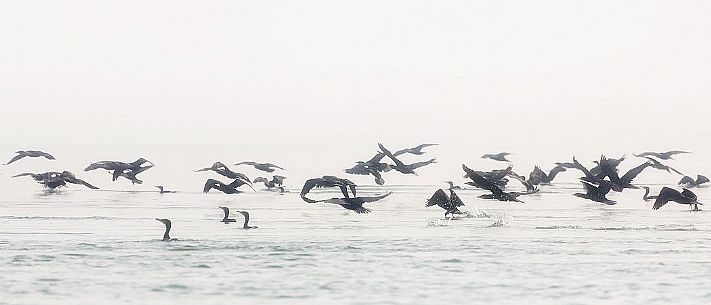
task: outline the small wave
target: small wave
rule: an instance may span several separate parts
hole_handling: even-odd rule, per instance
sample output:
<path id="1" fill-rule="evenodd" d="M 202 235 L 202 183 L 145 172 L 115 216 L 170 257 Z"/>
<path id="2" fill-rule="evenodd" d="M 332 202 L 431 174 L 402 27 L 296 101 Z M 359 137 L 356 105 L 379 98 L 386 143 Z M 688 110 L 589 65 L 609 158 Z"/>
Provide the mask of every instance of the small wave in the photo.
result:
<path id="1" fill-rule="evenodd" d="M 583 227 L 575 225 L 556 225 L 552 226 L 545 226 L 535 227 L 535 229 L 544 229 L 548 230 L 563 229 L 583 229 Z"/>
<path id="2" fill-rule="evenodd" d="M 87 216 L 83 217 L 61 216 L 0 216 L 0 219 L 17 220 L 109 220 L 124 219 L 122 218 L 102 216 Z"/>
<path id="3" fill-rule="evenodd" d="M 492 228 L 499 227 L 514 227 L 514 217 L 506 213 L 505 214 L 499 215 L 493 215 L 489 218 L 493 218 L 496 220 L 491 224 L 486 227 Z"/>

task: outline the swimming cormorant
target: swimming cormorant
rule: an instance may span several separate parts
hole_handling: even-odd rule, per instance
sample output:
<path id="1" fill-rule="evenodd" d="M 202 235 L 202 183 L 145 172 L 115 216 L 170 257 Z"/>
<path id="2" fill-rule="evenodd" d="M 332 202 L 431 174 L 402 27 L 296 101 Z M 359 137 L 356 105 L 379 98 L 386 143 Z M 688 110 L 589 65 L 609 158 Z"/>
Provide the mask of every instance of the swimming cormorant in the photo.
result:
<path id="1" fill-rule="evenodd" d="M 222 220 L 220 221 L 226 224 L 233 222 L 237 222 L 235 221 L 237 220 L 228 218 L 230 213 L 229 208 L 221 206 L 218 207 L 223 210 L 224 214 L 224 216 Z"/>
<path id="2" fill-rule="evenodd" d="M 657 210 L 670 201 L 676 202 L 680 204 L 685 204 L 690 206 L 693 211 L 699 211 L 698 205 L 703 205 L 698 200 L 696 195 L 688 189 L 684 188 L 682 192 L 667 187 L 663 187 L 660 192 L 653 206 L 653 210 Z"/>
<path id="3" fill-rule="evenodd" d="M 241 214 L 242 214 L 244 218 L 243 229 L 254 229 L 259 228 L 256 226 L 250 226 L 248 225 L 250 218 L 250 214 L 246 211 L 236 211 Z"/>
<path id="4" fill-rule="evenodd" d="M 171 221 L 168 219 L 162 219 L 156 218 L 154 219 L 164 224 L 165 226 L 165 231 L 163 236 L 162 241 L 171 241 L 176 240 L 171 238 L 170 239 L 169 233 L 171 229 Z"/>
<path id="5" fill-rule="evenodd" d="M 34 150 L 29 150 L 27 151 L 17 151 L 15 156 L 9 161 L 5 164 L 3 165 L 8 165 L 25 157 L 43 157 L 49 160 L 56 160 L 53 156 L 48 153 L 42 151 Z"/>
<path id="6" fill-rule="evenodd" d="M 161 194 L 170 193 L 176 193 L 176 191 L 164 190 L 164 187 L 162 186 L 154 186 L 159 189 L 159 193 Z"/>
<path id="7" fill-rule="evenodd" d="M 650 188 L 646 186 L 641 186 L 645 191 L 645 192 L 642 198 L 642 199 L 647 202 L 650 200 L 655 199 L 659 196 L 653 195 L 654 196 L 649 196 L 650 190 Z"/>

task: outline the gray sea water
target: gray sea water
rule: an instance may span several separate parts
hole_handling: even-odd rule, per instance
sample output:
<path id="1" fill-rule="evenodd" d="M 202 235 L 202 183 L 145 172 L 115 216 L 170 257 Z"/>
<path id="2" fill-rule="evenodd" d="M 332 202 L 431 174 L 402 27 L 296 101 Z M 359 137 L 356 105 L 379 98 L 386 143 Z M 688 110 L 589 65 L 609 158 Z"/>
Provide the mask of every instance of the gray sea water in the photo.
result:
<path id="1" fill-rule="evenodd" d="M 360 215 L 331 204 L 304 204 L 296 190 L 282 195 L 269 192 L 246 193 L 237 195 L 190 192 L 160 195 L 152 192 L 92 191 L 75 188 L 47 196 L 40 191 L 2 196 L 0 205 L 0 304 L 254 304 L 258 303 L 429 304 L 495 303 L 500 304 L 711 304 L 711 222 L 707 211 L 690 213 L 686 207 L 672 203 L 655 212 L 641 199 L 642 191 L 630 190 L 610 196 L 620 202 L 614 206 L 601 205 L 572 196 L 581 186 L 572 183 L 543 186 L 541 193 L 525 197 L 525 204 L 503 203 L 478 199 L 478 190 L 462 190 L 458 192 L 473 215 L 477 209 L 489 216 L 446 220 L 438 207 L 424 208 L 424 202 L 439 186 L 412 186 L 364 187 L 361 193 L 395 192 L 385 200 L 367 205 L 374 212 Z M 238 225 L 221 223 L 221 205 L 249 211 L 258 229 L 244 230 Z M 156 218 L 170 218 L 174 224 L 170 235 L 178 241 L 161 242 L 164 227 Z M 710 196 L 708 189 L 695 189 L 702 201 Z M 331 196 L 337 193 L 321 191 L 313 196 Z"/>

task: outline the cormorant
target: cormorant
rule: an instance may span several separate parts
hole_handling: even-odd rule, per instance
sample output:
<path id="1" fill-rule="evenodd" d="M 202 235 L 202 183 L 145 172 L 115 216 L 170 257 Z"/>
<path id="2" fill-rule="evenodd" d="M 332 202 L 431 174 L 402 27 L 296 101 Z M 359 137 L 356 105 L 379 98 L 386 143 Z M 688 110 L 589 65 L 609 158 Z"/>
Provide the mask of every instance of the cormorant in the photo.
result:
<path id="1" fill-rule="evenodd" d="M 242 193 L 237 188 L 243 185 L 250 185 L 242 180 L 238 179 L 234 180 L 231 184 L 224 184 L 223 182 L 213 179 L 207 179 L 207 180 L 204 186 L 203 192 L 208 193 L 212 189 L 216 189 L 226 194 L 233 194 Z"/>
<path id="2" fill-rule="evenodd" d="M 464 204 L 457 194 L 450 188 L 450 196 L 448 196 L 443 189 L 439 189 L 433 194 L 431 198 L 426 201 L 425 207 L 436 205 L 440 207 L 445 210 L 444 218 L 447 218 L 447 215 L 464 214 L 457 208 L 464 205 Z"/>
<path id="3" fill-rule="evenodd" d="M 384 185 L 385 181 L 382 177 L 381 173 L 390 171 L 391 167 L 388 164 L 380 162 L 385 156 L 385 153 L 379 152 L 373 157 L 367 161 L 359 161 L 351 168 L 343 170 L 348 174 L 361 175 L 371 175 L 375 178 L 375 183 L 379 185 Z"/>
<path id="4" fill-rule="evenodd" d="M 275 169 L 286 170 L 283 168 L 278 166 L 271 163 L 261 163 L 250 161 L 247 161 L 238 163 L 234 164 L 237 166 L 242 165 L 250 165 L 254 167 L 258 170 L 268 172 L 270 173 L 275 171 Z"/>
<path id="5" fill-rule="evenodd" d="M 511 155 L 511 153 L 505 152 L 500 152 L 502 153 L 492 154 L 485 154 L 480 157 L 486 159 L 491 159 L 497 161 L 511 162 L 507 159 L 506 160 L 506 156 Z"/>
<path id="6" fill-rule="evenodd" d="M 642 172 L 647 167 L 651 166 L 651 162 L 648 161 L 636 167 L 631 169 L 621 177 L 619 177 L 617 171 L 616 166 L 614 166 L 615 162 L 611 162 L 611 160 L 602 156 L 598 163 L 602 173 L 604 173 L 610 180 L 612 182 L 623 188 L 638 188 L 631 184 L 632 180 Z"/>
<path id="7" fill-rule="evenodd" d="M 677 170 L 669 166 L 665 165 L 651 157 L 643 157 L 649 160 L 652 164 L 650 166 L 656 169 L 663 170 L 668 172 L 671 173 L 671 171 L 683 176 L 683 174 Z"/>
<path id="8" fill-rule="evenodd" d="M 557 165 L 550 170 L 547 175 L 539 166 L 535 166 L 533 171 L 529 175 L 528 182 L 533 185 L 546 184 L 550 184 L 558 173 L 566 171 L 566 167 L 562 165 Z"/>
<path id="9" fill-rule="evenodd" d="M 396 151 L 397 152 L 393 153 L 394 156 L 398 156 L 407 153 L 415 155 L 421 155 L 425 153 L 421 150 L 426 147 L 438 145 L 439 144 L 422 144 L 412 148 L 408 148 Z"/>
<path id="10" fill-rule="evenodd" d="M 647 202 L 650 200 L 655 199 L 659 196 L 652 195 L 654 196 L 649 196 L 650 190 L 650 188 L 646 186 L 642 186 L 641 189 L 642 187 L 645 191 L 645 192 L 642 198 L 642 199 Z"/>
<path id="11" fill-rule="evenodd" d="M 250 226 L 248 225 L 250 218 L 250 214 L 246 211 L 236 211 L 241 214 L 242 214 L 244 218 L 243 229 L 254 229 L 259 228 L 256 226 Z"/>
<path id="12" fill-rule="evenodd" d="M 616 202 L 608 199 L 606 197 L 610 190 L 614 190 L 618 192 L 622 192 L 622 187 L 610 181 L 604 180 L 605 174 L 601 172 L 599 175 L 593 175 L 590 171 L 577 161 L 575 157 L 573 157 L 573 162 L 577 169 L 581 170 L 585 175 L 585 177 L 579 178 L 587 193 L 575 193 L 574 195 L 578 197 L 610 205 L 616 204 Z"/>
<path id="13" fill-rule="evenodd" d="M 12 176 L 13 177 L 31 176 L 34 180 L 41 184 L 45 187 L 49 189 L 53 189 L 66 186 L 66 183 L 76 184 L 83 185 L 91 189 L 99 189 L 96 187 L 83 180 L 79 179 L 72 173 L 68 171 L 64 171 L 60 173 L 58 172 L 48 172 L 39 174 L 29 173 L 23 173 Z"/>
<path id="14" fill-rule="evenodd" d="M 170 193 L 176 193 L 176 191 L 164 190 L 164 187 L 162 186 L 154 186 L 159 189 L 159 193 L 161 194 Z"/>
<path id="15" fill-rule="evenodd" d="M 239 179 L 244 181 L 251 185 L 250 179 L 245 175 L 241 173 L 235 172 L 229 169 L 226 165 L 219 161 L 217 161 L 210 167 L 205 168 L 194 171 L 196 172 L 209 171 L 213 171 L 221 175 L 231 179 Z"/>
<path id="16" fill-rule="evenodd" d="M 644 152 L 639 154 L 635 154 L 635 156 L 640 157 L 645 157 L 650 156 L 655 157 L 661 160 L 666 160 L 673 159 L 672 155 L 689 153 L 691 152 L 675 150 L 674 151 L 662 152 L 661 153 L 655 152 Z"/>
<path id="17" fill-rule="evenodd" d="M 458 190 L 462 188 L 459 186 L 453 185 L 455 184 L 451 181 L 443 181 L 449 185 L 449 188 L 447 189 L 451 190 L 455 189 Z"/>
<path id="18" fill-rule="evenodd" d="M 277 175 L 274 175 L 271 181 L 264 177 L 258 177 L 254 179 L 253 183 L 255 183 L 262 182 L 266 188 L 271 189 L 280 186 L 282 186 L 283 182 L 286 177 Z"/>
<path id="19" fill-rule="evenodd" d="M 171 238 L 170 239 L 169 233 L 171 229 L 171 221 L 168 219 L 162 219 L 156 218 L 155 220 L 159 221 L 165 225 L 165 230 L 162 241 L 171 241 L 176 240 Z"/>
<path id="20" fill-rule="evenodd" d="M 230 223 L 231 222 L 237 222 L 235 221 L 237 220 L 228 218 L 230 213 L 229 208 L 221 206 L 218 207 L 223 210 L 224 214 L 224 216 L 222 220 L 220 221 L 226 224 Z"/>
<path id="21" fill-rule="evenodd" d="M 341 206 L 346 209 L 354 211 L 358 214 L 368 213 L 372 211 L 362 206 L 366 203 L 378 201 L 392 194 L 391 192 L 385 193 L 387 194 L 377 196 L 365 197 L 338 198 L 334 198 L 322 200 L 313 200 L 302 197 L 306 202 L 311 203 L 326 203 L 337 204 Z"/>
<path id="22" fill-rule="evenodd" d="M 688 189 L 684 188 L 682 192 L 666 187 L 663 187 L 660 192 L 653 206 L 653 210 L 657 210 L 670 201 L 676 202 L 680 204 L 688 204 L 693 211 L 699 211 L 698 205 L 703 205 L 698 200 L 696 195 Z"/>
<path id="23" fill-rule="evenodd" d="M 305 183 L 300 194 L 301 197 L 304 201 L 313 203 L 317 201 L 315 201 L 305 197 L 313 188 L 338 187 L 346 198 L 350 197 L 348 190 L 350 190 L 355 198 L 356 194 L 356 184 L 349 180 L 348 179 L 340 178 L 333 176 L 324 176 L 320 178 L 316 178 L 308 179 Z"/>
<path id="24" fill-rule="evenodd" d="M 702 184 L 710 182 L 708 178 L 702 175 L 697 175 L 697 176 L 696 180 L 688 176 L 684 176 L 678 183 L 678 185 L 690 188 L 699 186 Z"/>
<path id="25" fill-rule="evenodd" d="M 5 164 L 3 165 L 8 165 L 25 157 L 43 157 L 49 160 L 56 160 L 53 156 L 48 153 L 42 151 L 34 150 L 29 150 L 27 151 L 17 151 L 15 156 L 9 161 Z"/>
<path id="26" fill-rule="evenodd" d="M 132 181 L 133 184 L 140 184 L 144 181 L 140 180 L 135 176 L 155 166 L 153 163 L 143 158 L 140 158 L 135 161 L 130 163 L 115 161 L 101 161 L 90 164 L 84 171 L 88 171 L 98 169 L 105 169 L 109 171 L 113 171 L 112 176 L 112 181 L 116 181 L 119 177 L 123 177 Z M 150 164 L 146 166 L 141 166 L 146 163 Z"/>
<path id="27" fill-rule="evenodd" d="M 505 192 L 491 181 L 480 175 L 463 164 L 462 167 L 465 172 L 465 178 L 468 178 L 472 180 L 471 182 L 467 182 L 467 184 L 490 191 L 492 194 L 484 194 L 479 196 L 480 198 L 487 199 L 495 199 L 501 201 L 505 201 L 524 202 L 516 198 L 525 193 L 511 192 Z"/>
<path id="28" fill-rule="evenodd" d="M 411 164 L 407 165 L 402 162 L 398 159 L 388 150 L 380 143 L 378 145 L 382 152 L 390 158 L 395 164 L 394 166 L 391 166 L 391 168 L 401 173 L 406 174 L 412 174 L 417 175 L 414 170 L 421 167 L 434 163 L 436 159 L 431 159 L 427 161 L 422 162 L 418 162 Z"/>

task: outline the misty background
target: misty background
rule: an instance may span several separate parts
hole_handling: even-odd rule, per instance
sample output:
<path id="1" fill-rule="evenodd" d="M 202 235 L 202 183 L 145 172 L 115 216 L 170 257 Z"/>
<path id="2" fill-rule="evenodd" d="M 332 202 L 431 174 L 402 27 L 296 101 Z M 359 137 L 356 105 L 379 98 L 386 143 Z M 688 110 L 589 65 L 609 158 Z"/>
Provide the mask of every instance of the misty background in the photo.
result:
<path id="1" fill-rule="evenodd" d="M 7 162 L 16 150 L 39 149 L 53 154 L 58 161 L 30 158 L 0 168 L 0 191 L 39 189 L 29 178 L 7 179 L 18 172 L 67 169 L 103 189 L 150 189 L 157 184 L 188 191 L 200 191 L 208 174 L 190 172 L 219 160 L 229 164 L 241 161 L 273 162 L 286 168 L 287 186 L 298 189 L 306 178 L 330 174 L 347 177 L 359 184 L 374 184 L 371 176 L 349 176 L 341 171 L 357 161 L 370 159 L 380 141 L 393 150 L 428 142 L 442 144 L 427 149 L 428 155 L 404 158 L 406 163 L 437 157 L 439 163 L 418 170 L 419 176 L 405 176 L 392 172 L 384 175 L 388 184 L 437 184 L 446 179 L 462 182 L 461 162 L 482 169 L 504 168 L 507 164 L 479 159 L 482 154 L 510 150 L 516 172 L 527 175 L 536 163 L 548 171 L 556 161 L 597 159 L 602 152 L 613 158 L 627 152 L 632 162 L 622 163 L 625 170 L 644 161 L 630 156 L 632 152 L 680 149 L 695 152 L 667 163 L 689 175 L 711 174 L 709 135 L 711 60 L 711 3 L 704 1 L 600 1 L 581 3 L 570 1 L 361 1 L 355 2 L 307 1 L 7 1 L 0 3 L 0 162 Z M 143 156 L 158 165 L 139 176 L 146 184 L 134 187 L 124 178 L 113 184 L 105 171 L 82 172 L 90 162 L 105 160 L 131 161 Z M 640 176 L 638 182 L 676 183 L 680 177 L 652 170 Z M 262 174 L 251 168 L 231 167 L 252 177 Z M 579 173 L 564 173 L 561 180 L 574 182 Z"/>

